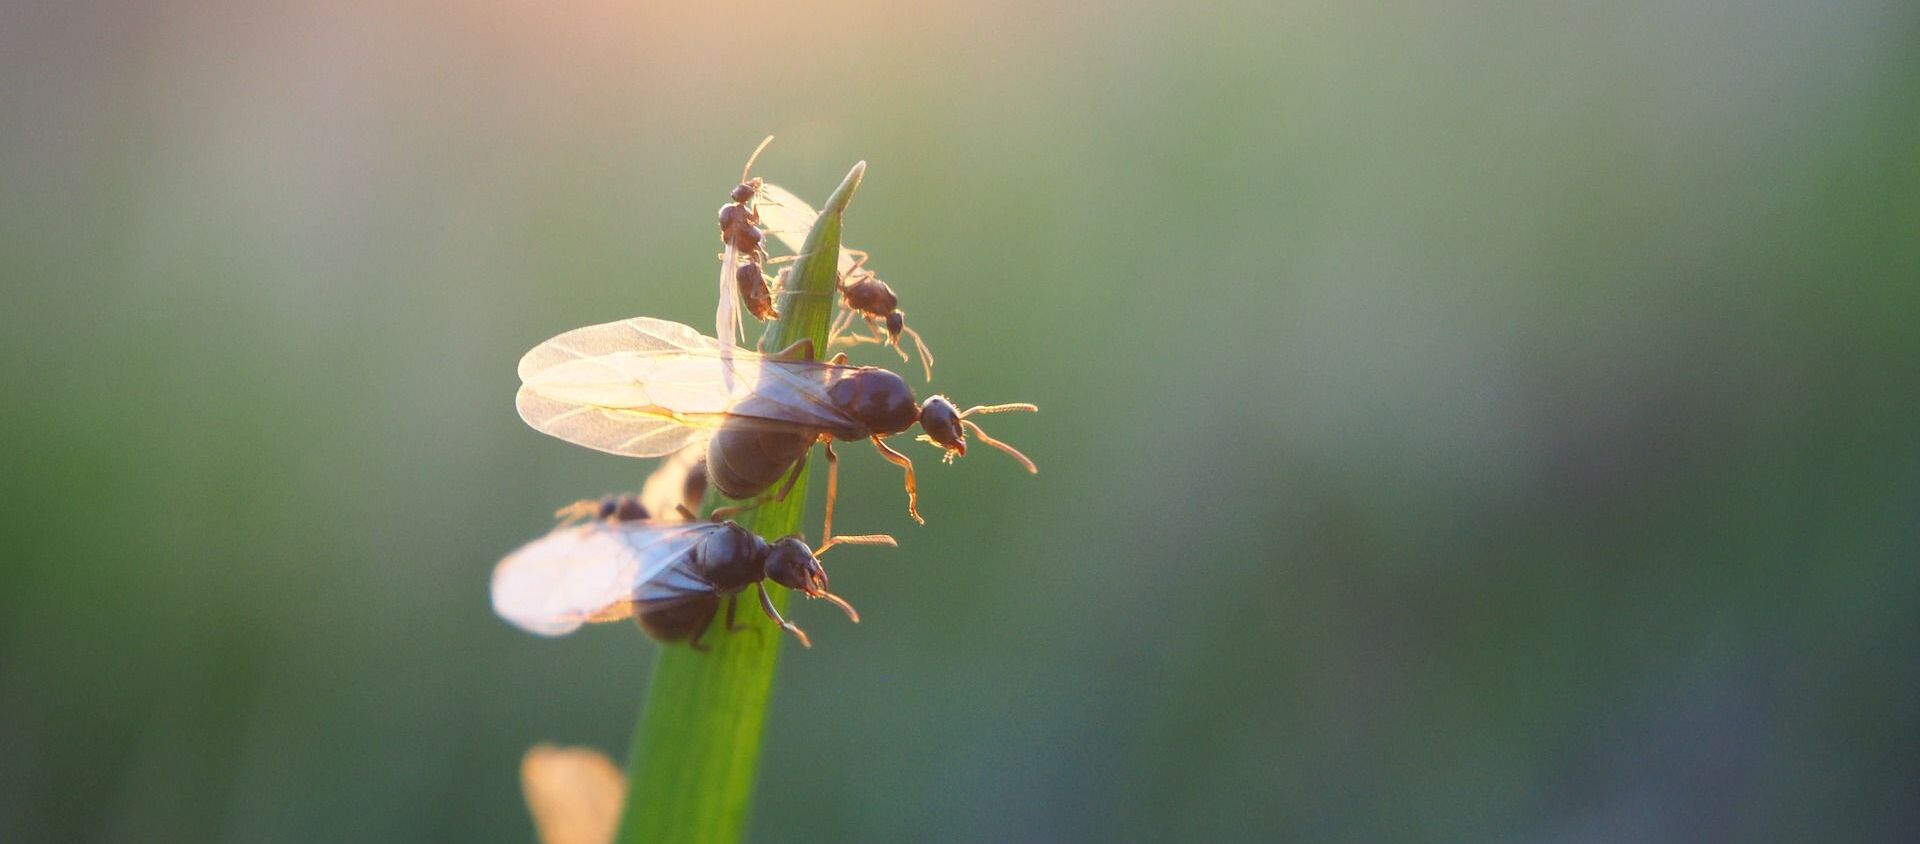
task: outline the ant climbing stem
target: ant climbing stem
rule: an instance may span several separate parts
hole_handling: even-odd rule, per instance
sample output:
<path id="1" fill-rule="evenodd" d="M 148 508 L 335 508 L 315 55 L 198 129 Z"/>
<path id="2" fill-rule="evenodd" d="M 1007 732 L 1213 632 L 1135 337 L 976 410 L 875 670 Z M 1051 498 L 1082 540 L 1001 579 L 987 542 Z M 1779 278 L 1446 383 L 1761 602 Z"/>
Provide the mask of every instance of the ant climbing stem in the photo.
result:
<path id="1" fill-rule="evenodd" d="M 946 396 L 933 395 L 921 403 L 901 376 L 879 367 L 846 365 L 843 353 L 830 361 L 816 360 L 814 344 L 804 339 L 773 355 L 737 350 L 676 323 L 644 317 L 578 329 L 553 338 L 523 358 L 522 387 L 517 402 L 523 419 L 536 429 L 565 440 L 615 454 L 650 458 L 704 443 L 710 486 L 736 502 L 752 502 L 772 490 L 778 499 L 797 482 L 797 470 L 816 444 L 868 440 L 882 456 L 902 469 L 910 516 L 924 523 L 917 504 L 917 475 L 910 459 L 884 442 L 917 426 L 931 443 L 949 453 L 948 460 L 965 455 L 969 433 L 1035 472 L 1034 463 L 1015 448 L 985 432 L 975 418 L 996 413 L 1037 410 L 1031 403 L 979 405 L 962 412 Z M 608 366 L 582 367 L 579 348 L 606 350 L 588 361 L 608 357 Z M 687 365 L 700 357 L 724 360 L 731 353 L 734 363 L 711 367 Z M 746 388 L 727 380 L 737 372 L 752 377 Z M 756 505 L 749 503 L 718 512 L 721 517 Z"/>
<path id="2" fill-rule="evenodd" d="M 740 313 L 743 305 L 758 319 L 767 320 L 779 316 L 772 304 L 772 294 L 762 269 L 767 257 L 764 247 L 765 231 L 759 226 L 761 219 L 754 203 L 765 183 L 761 178 L 751 176 L 752 168 L 758 157 L 774 139 L 770 134 L 757 146 L 744 165 L 740 182 L 729 192 L 729 202 L 719 208 L 718 223 L 725 249 L 722 255 L 719 283 L 719 304 L 716 311 L 716 335 L 730 345 L 744 337 L 743 321 Z"/>

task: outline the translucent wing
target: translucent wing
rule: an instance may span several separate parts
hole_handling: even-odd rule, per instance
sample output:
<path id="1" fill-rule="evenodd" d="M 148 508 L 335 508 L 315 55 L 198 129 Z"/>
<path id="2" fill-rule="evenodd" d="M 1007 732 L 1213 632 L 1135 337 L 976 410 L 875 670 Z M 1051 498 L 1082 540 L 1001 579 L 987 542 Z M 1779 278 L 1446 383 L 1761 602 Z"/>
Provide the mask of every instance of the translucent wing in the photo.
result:
<path id="1" fill-rule="evenodd" d="M 725 246 L 720 269 L 718 303 L 716 313 L 716 338 L 720 338 L 719 349 L 723 361 L 730 362 L 735 343 L 744 338 L 744 331 L 741 314 L 742 309 L 737 285 L 732 277 L 736 265 L 737 251 L 730 239 Z M 723 379 L 729 387 L 734 383 L 730 369 L 722 367 Z"/>
<path id="2" fill-rule="evenodd" d="M 722 257 L 719 280 L 718 303 L 716 313 L 716 338 L 723 338 L 730 345 L 744 338 L 744 331 L 738 287 L 734 277 L 738 252 L 729 241 Z"/>
<path id="3" fill-rule="evenodd" d="M 531 427 L 569 442 L 625 456 L 652 457 L 672 453 L 704 441 L 725 424 L 789 431 L 833 431 L 858 429 L 861 425 L 830 401 L 825 387 L 850 367 L 773 358 L 737 348 L 724 353 L 720 343 L 680 324 L 643 317 L 569 331 L 542 344 L 524 356 L 519 369 L 523 384 L 515 400 L 521 416 Z"/>
<path id="4" fill-rule="evenodd" d="M 524 755 L 521 771 L 523 790 L 533 819 L 540 844 L 611 844 L 627 790 L 625 777 L 604 754 L 586 747 L 560 747 L 539 743 Z"/>
<path id="5" fill-rule="evenodd" d="M 785 189 L 770 183 L 762 183 L 754 206 L 764 230 L 776 238 L 792 253 L 797 255 L 802 252 L 805 240 L 818 216 L 818 212 L 806 202 Z M 838 272 L 844 275 L 852 271 L 855 262 L 848 250 L 842 247 L 838 263 Z"/>
<path id="6" fill-rule="evenodd" d="M 566 635 L 588 622 L 615 620 L 632 616 L 632 602 L 654 581 L 686 557 L 707 535 L 726 526 L 711 522 L 677 523 L 631 522 L 599 522 L 559 528 L 511 553 L 495 567 L 491 584 L 492 603 L 497 614 L 520 628 L 544 636 Z"/>
<path id="7" fill-rule="evenodd" d="M 543 342 L 524 355 L 518 365 L 518 376 L 524 383 L 533 375 L 557 364 L 619 352 L 660 350 L 697 352 L 718 350 L 718 341 L 701 335 L 693 328 L 671 321 L 640 317 L 632 319 L 574 329 Z"/>

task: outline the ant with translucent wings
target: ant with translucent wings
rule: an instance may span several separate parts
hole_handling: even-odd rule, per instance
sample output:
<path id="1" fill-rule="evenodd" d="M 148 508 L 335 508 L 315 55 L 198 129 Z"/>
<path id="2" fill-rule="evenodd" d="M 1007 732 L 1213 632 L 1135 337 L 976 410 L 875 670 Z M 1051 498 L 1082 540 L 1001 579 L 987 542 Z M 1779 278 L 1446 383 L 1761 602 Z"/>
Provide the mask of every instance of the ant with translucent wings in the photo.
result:
<path id="1" fill-rule="evenodd" d="M 716 314 L 716 336 L 733 343 L 744 334 L 740 312 L 743 307 L 756 318 L 763 321 L 778 318 L 779 314 L 773 302 L 774 288 L 765 275 L 764 268 L 767 258 L 764 248 L 765 231 L 760 227 L 761 219 L 756 200 L 765 184 L 761 178 L 750 176 L 754 161 L 775 138 L 769 134 L 752 153 L 743 169 L 741 181 L 729 194 L 729 201 L 718 210 L 718 222 L 724 247 L 719 280 L 719 302 Z"/>
<path id="2" fill-rule="evenodd" d="M 669 460 L 647 483 L 648 491 L 576 502 L 555 512 L 561 522 L 546 535 L 512 552 L 496 566 L 490 588 L 496 614 L 524 630 L 546 636 L 562 636 L 588 623 L 633 619 L 650 636 L 662 642 L 686 641 L 697 651 L 709 650 L 701 640 L 726 598 L 725 629 L 742 629 L 735 621 L 738 595 L 750 586 L 757 589 L 763 613 L 810 648 L 810 637 L 775 608 L 764 586 L 769 579 L 811 598 L 827 599 L 857 624 L 859 616 L 850 604 L 830 591 L 819 557 L 838 545 L 897 545 L 889 535 L 828 536 L 816 551 L 796 533 L 770 543 L 732 521 L 701 521 L 681 499 L 704 487 L 704 474 L 692 460 Z M 655 518 L 643 499 L 663 492 L 679 518 Z"/>
<path id="3" fill-rule="evenodd" d="M 771 500 L 783 499 L 797 482 L 814 444 L 824 444 L 829 466 L 826 532 L 830 535 L 838 481 L 834 441 L 870 441 L 881 455 L 904 470 L 909 515 L 920 523 L 913 461 L 883 442 L 918 425 L 948 461 L 966 453 L 968 435 L 1015 458 L 1029 473 L 1038 472 L 1032 461 L 1011 446 L 987 435 L 970 416 L 1038 409 L 1026 403 L 975 406 L 962 411 L 941 394 L 919 402 L 903 378 L 885 369 L 847 365 L 843 354 L 830 361 L 816 360 L 809 339 L 773 355 L 731 349 L 729 344 L 670 321 L 642 317 L 568 331 L 533 348 L 520 362 L 521 389 L 515 400 L 523 420 L 537 430 L 576 444 L 624 456 L 649 457 L 705 446 L 708 481 L 731 499 L 764 501 L 762 494 L 785 481 Z"/>
<path id="4" fill-rule="evenodd" d="M 922 364 L 924 377 L 930 381 L 933 356 L 919 333 L 907 326 L 904 311 L 899 309 L 898 295 L 866 265 L 871 255 L 863 250 L 842 247 L 837 266 L 838 284 L 843 309 L 829 333 L 829 346 L 874 342 L 893 347 L 904 362 L 909 359 L 899 340 L 904 335 L 913 341 Z M 764 233 L 771 234 L 794 254 L 770 259 L 766 263 L 781 263 L 794 260 L 804 248 L 804 241 L 818 215 L 816 210 L 792 193 L 772 183 L 761 182 L 756 188 L 758 215 L 756 219 L 765 222 Z M 865 320 L 873 335 L 865 336 L 849 332 L 855 317 Z"/>

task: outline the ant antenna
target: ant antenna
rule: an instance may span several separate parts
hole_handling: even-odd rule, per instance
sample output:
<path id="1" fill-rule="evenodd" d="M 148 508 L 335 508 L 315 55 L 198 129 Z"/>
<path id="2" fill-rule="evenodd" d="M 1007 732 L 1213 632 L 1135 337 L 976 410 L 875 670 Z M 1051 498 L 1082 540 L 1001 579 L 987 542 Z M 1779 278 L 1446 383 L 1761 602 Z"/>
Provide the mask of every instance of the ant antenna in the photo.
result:
<path id="1" fill-rule="evenodd" d="M 774 135 L 768 135 L 756 148 L 750 156 L 743 168 L 743 173 L 741 179 L 742 184 L 749 181 L 749 177 L 752 167 L 758 156 L 774 139 Z"/>
<path id="2" fill-rule="evenodd" d="M 1014 411 L 1038 412 L 1037 406 L 1030 403 L 1011 403 L 1006 404 L 987 406 L 974 406 L 960 413 L 959 417 L 963 419 L 974 414 L 990 414 Z"/>
<path id="3" fill-rule="evenodd" d="M 962 419 L 960 424 L 972 433 L 979 441 L 1006 453 L 1018 461 L 1032 474 L 1037 474 L 1037 467 L 1032 461 L 1019 451 L 1006 443 L 996 440 L 985 433 L 979 425 L 969 420 Z"/>
<path id="4" fill-rule="evenodd" d="M 902 331 L 912 339 L 922 363 L 925 378 L 929 383 L 932 377 L 931 370 L 933 363 L 933 357 L 918 333 L 912 328 L 904 324 L 904 312 L 902 311 L 903 322 Z"/>
<path id="5" fill-rule="evenodd" d="M 1030 459 L 1013 447 L 986 434 L 980 426 L 966 418 L 975 414 L 983 415 L 1015 411 L 1038 412 L 1037 406 L 1029 403 L 1012 403 L 997 405 L 971 407 L 959 414 L 961 425 L 976 436 L 979 441 L 1006 453 L 1018 461 L 1032 474 L 1037 474 L 1037 467 Z"/>
<path id="6" fill-rule="evenodd" d="M 822 556 L 830 549 L 838 545 L 876 545 L 892 547 L 897 547 L 897 543 L 894 538 L 888 535 L 878 534 L 874 535 L 848 535 L 836 536 L 829 539 L 819 548 L 814 551 L 815 558 Z"/>

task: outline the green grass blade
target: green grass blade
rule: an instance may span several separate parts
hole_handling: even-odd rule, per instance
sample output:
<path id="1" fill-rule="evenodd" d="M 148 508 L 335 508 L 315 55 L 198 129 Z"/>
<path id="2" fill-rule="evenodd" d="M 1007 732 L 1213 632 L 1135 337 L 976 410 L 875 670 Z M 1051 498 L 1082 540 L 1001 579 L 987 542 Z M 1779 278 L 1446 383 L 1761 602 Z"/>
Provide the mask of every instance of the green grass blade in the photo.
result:
<path id="1" fill-rule="evenodd" d="M 771 686 L 784 634 L 763 615 L 751 589 L 741 594 L 738 621 L 751 629 L 728 634 L 718 618 L 703 640 L 713 648 L 705 654 L 684 646 L 665 647 L 657 660 L 630 751 L 629 792 L 616 840 L 625 844 L 644 842 L 735 842 L 743 837 L 749 812 Z M 778 304 L 782 317 L 767 327 L 761 348 L 776 352 L 807 336 L 824 356 L 834 303 L 842 216 L 864 173 L 865 162 L 857 164 L 823 207 Z M 768 540 L 801 531 L 810 468 L 787 498 L 742 514 L 738 521 Z M 789 590 L 769 585 L 775 604 L 785 613 Z"/>

